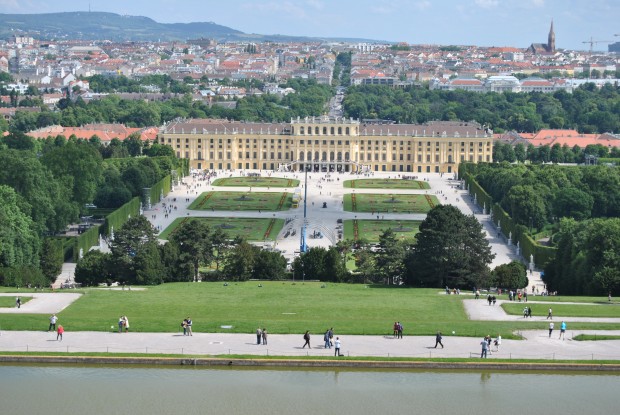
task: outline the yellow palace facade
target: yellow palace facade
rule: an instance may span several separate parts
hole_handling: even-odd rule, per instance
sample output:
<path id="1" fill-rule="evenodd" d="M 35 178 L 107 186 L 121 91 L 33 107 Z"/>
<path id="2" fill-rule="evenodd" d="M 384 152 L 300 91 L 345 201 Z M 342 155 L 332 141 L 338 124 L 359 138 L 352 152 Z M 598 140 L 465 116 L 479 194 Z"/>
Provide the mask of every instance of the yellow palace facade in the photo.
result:
<path id="1" fill-rule="evenodd" d="M 259 123 L 204 119 L 176 120 L 163 126 L 158 135 L 158 143 L 170 145 L 179 157 L 189 159 L 191 169 L 241 169 L 303 171 L 340 171 L 351 172 L 374 171 L 408 173 L 452 173 L 457 171 L 459 162 L 492 162 L 493 133 L 474 122 L 433 122 L 419 125 L 364 123 L 357 120 L 324 116 L 293 119 L 288 123 Z"/>

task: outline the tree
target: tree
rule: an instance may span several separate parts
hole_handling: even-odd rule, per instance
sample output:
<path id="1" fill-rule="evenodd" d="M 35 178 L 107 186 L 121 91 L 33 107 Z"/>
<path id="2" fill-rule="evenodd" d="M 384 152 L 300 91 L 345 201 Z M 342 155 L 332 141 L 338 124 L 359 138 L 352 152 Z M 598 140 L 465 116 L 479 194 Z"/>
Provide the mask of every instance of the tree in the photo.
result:
<path id="1" fill-rule="evenodd" d="M 236 244 L 230 253 L 226 258 L 224 262 L 223 273 L 228 278 L 235 281 L 245 281 L 252 277 L 256 257 L 259 249 L 245 241 L 241 241 L 240 243 Z"/>
<path id="2" fill-rule="evenodd" d="M 258 252 L 254 260 L 254 266 L 252 276 L 254 279 L 277 280 L 283 279 L 286 273 L 287 262 L 280 252 L 263 250 L 258 248 Z"/>
<path id="3" fill-rule="evenodd" d="M 43 156 L 42 161 L 52 172 L 56 178 L 60 178 L 66 176 L 70 177 L 73 184 L 72 188 L 73 198 L 80 206 L 93 201 L 97 187 L 101 179 L 102 159 L 98 151 L 89 145 L 83 144 L 75 144 L 71 142 L 67 142 L 65 146 L 54 148 Z"/>
<path id="4" fill-rule="evenodd" d="M 526 287 L 528 286 L 527 271 L 525 265 L 519 261 L 513 261 L 509 263 L 499 265 L 492 271 L 494 282 L 498 287 L 502 287 L 508 289 L 518 289 Z"/>
<path id="5" fill-rule="evenodd" d="M 466 216 L 456 207 L 449 205 L 439 205 L 430 210 L 426 218 L 420 225 L 414 248 L 407 257 L 406 264 L 406 282 L 411 285 L 429 287 L 436 287 L 453 286 L 465 288 L 477 287 L 488 281 L 489 271 L 488 267 L 495 255 L 491 253 L 491 249 L 480 224 L 474 216 Z"/>
<path id="6" fill-rule="evenodd" d="M 203 222 L 199 220 L 190 220 L 181 224 L 171 236 L 170 241 L 178 246 L 179 254 L 179 266 L 187 269 L 191 269 L 191 280 L 198 281 L 199 277 L 199 267 L 209 265 L 213 259 L 213 246 L 211 240 L 211 229 Z"/>
<path id="7" fill-rule="evenodd" d="M 62 241 L 49 238 L 45 238 L 43 241 L 41 252 L 40 266 L 43 274 L 49 282 L 54 281 L 55 277 L 60 274 L 64 260 L 62 245 Z"/>
<path id="8" fill-rule="evenodd" d="M 405 246 L 397 240 L 396 235 L 392 229 L 389 228 L 380 235 L 378 249 L 376 253 L 376 271 L 386 284 L 396 284 L 400 283 L 404 270 Z"/>
<path id="9" fill-rule="evenodd" d="M 75 271 L 75 281 L 85 286 L 95 286 L 101 283 L 105 282 L 109 283 L 113 282 L 113 277 L 110 272 L 112 259 L 111 255 L 97 250 L 93 250 L 86 253 L 77 263 Z"/>
<path id="10" fill-rule="evenodd" d="M 567 188 L 561 188 L 556 191 L 553 206 L 553 212 L 555 216 L 559 218 L 564 217 L 570 217 L 580 221 L 588 218 L 591 216 L 594 200 L 589 194 L 574 187 L 569 187 Z"/>
<path id="11" fill-rule="evenodd" d="M 114 235 L 114 240 L 109 243 L 115 270 L 120 282 L 133 283 L 138 282 L 138 274 L 140 273 L 142 282 L 152 284 L 157 278 L 152 276 L 152 267 L 161 273 L 162 267 L 151 257 L 159 255 L 156 250 L 157 246 L 157 241 L 155 230 L 149 221 L 145 217 L 140 215 L 129 219 Z M 143 269 L 138 266 L 147 267 Z"/>
<path id="12" fill-rule="evenodd" d="M 0 267 L 9 267 L 38 266 L 40 243 L 36 227 L 34 223 L 27 213 L 27 203 L 16 193 L 14 189 L 4 185 L 0 185 L 0 234 Z"/>

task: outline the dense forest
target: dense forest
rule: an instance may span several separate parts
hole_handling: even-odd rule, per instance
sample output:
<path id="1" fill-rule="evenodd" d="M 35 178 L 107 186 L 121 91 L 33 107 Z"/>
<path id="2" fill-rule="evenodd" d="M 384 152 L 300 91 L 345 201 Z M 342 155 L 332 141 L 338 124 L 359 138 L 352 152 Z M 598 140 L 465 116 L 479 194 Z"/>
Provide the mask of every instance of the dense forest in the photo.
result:
<path id="1" fill-rule="evenodd" d="M 489 194 L 512 218 L 515 223 L 527 227 L 534 236 L 544 227 L 552 236 L 548 243 L 557 248 L 556 257 L 545 266 L 545 282 L 550 291 L 558 291 L 563 294 L 581 294 L 600 295 L 620 288 L 620 183 L 620 171 L 617 167 L 600 166 L 515 165 L 504 163 L 471 165 L 469 170 L 478 182 Z"/>
<path id="2" fill-rule="evenodd" d="M 2 203 L 0 207 L 0 285 L 19 285 L 48 286 L 50 281 L 57 273 L 62 262 L 62 254 L 50 242 L 48 237 L 64 232 L 69 224 L 78 223 L 80 215 L 87 213 L 87 209 L 94 201 L 101 204 L 100 208 L 117 208 L 133 197 L 141 194 L 144 187 L 148 187 L 162 179 L 175 165 L 176 159 L 170 156 L 170 150 L 167 146 L 155 145 L 144 148 L 134 136 L 122 142 L 117 141 L 109 146 L 104 146 L 96 137 L 88 141 L 57 137 L 36 141 L 20 133 L 12 133 L 0 139 L 0 199 Z M 136 152 L 154 157 L 129 157 Z M 112 158 L 115 154 L 127 158 Z"/>
<path id="3" fill-rule="evenodd" d="M 459 90 L 455 91 L 444 91 L 415 87 L 399 89 L 382 86 L 351 86 L 343 103 L 345 116 L 363 119 L 384 119 L 402 123 L 422 123 L 435 120 L 476 121 L 491 128 L 496 132 L 500 132 L 512 130 L 520 132 L 534 132 L 544 128 L 560 129 L 565 128 L 575 129 L 583 133 L 591 133 L 620 132 L 620 87 L 608 84 L 599 89 L 593 84 L 587 84 L 570 93 L 559 91 L 552 94 L 540 93 L 479 93 Z"/>

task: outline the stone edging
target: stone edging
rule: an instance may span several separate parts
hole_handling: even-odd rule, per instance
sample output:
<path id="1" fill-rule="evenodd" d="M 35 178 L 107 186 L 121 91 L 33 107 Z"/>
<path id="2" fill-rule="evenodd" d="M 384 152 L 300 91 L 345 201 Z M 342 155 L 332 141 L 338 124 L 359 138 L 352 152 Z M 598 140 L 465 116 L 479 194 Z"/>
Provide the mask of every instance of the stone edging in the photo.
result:
<path id="1" fill-rule="evenodd" d="M 477 362 L 435 362 L 413 361 L 367 361 L 345 360 L 309 360 L 287 359 L 189 358 L 131 357 L 69 356 L 6 355 L 0 355 L 0 363 L 28 363 L 51 364 L 82 364 L 86 365 L 101 364 L 124 365 L 173 366 L 200 366 L 207 367 L 211 366 L 268 367 L 329 368 L 386 369 L 416 369 L 439 370 L 482 370 L 505 371 L 541 371 L 545 370 L 564 371 L 576 371 L 615 372 L 620 371 L 620 364 L 586 364 L 564 363 L 518 363 L 483 361 Z"/>

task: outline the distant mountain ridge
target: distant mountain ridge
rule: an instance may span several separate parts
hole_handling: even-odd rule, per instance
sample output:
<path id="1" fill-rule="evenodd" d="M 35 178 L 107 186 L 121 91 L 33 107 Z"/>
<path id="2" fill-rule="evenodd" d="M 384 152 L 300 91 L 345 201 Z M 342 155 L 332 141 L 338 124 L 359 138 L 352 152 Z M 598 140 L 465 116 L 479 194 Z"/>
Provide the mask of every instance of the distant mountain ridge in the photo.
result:
<path id="1" fill-rule="evenodd" d="M 169 24 L 157 22 L 150 18 L 142 16 L 130 16 L 104 12 L 69 12 L 38 14 L 0 14 L 0 38 L 8 38 L 14 35 L 28 35 L 42 40 L 69 39 L 128 41 L 181 41 L 197 38 L 211 38 L 219 41 L 230 40 L 263 41 L 300 41 L 321 40 L 318 38 L 278 35 L 247 34 L 229 27 L 210 22 L 175 23 Z M 374 42 L 366 39 L 345 39 L 349 41 L 359 41 Z"/>

